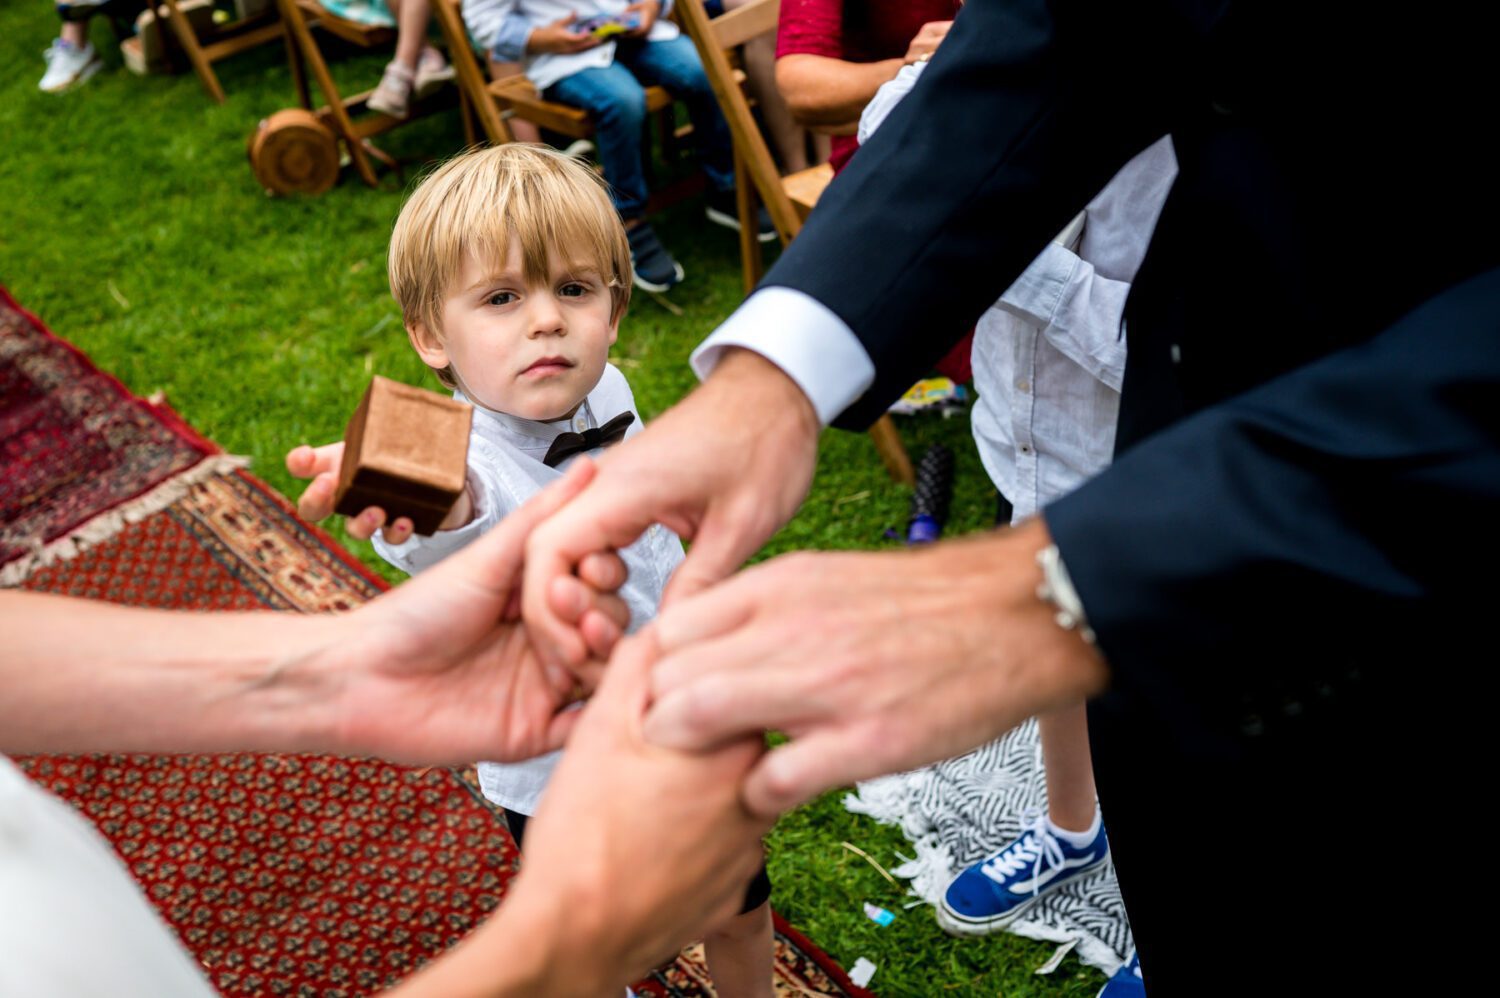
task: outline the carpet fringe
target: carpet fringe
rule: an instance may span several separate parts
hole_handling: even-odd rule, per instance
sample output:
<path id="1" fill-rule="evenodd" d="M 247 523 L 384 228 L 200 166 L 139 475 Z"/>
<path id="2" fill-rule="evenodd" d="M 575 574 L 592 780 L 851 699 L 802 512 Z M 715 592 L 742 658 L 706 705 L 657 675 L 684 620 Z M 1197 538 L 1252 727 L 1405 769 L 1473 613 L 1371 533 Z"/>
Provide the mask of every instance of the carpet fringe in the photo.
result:
<path id="1" fill-rule="evenodd" d="M 192 487 L 215 476 L 249 466 L 249 458 L 227 454 L 211 455 L 132 500 L 87 521 L 65 535 L 45 544 L 36 541 L 32 550 L 0 568 L 0 587 L 16 586 L 36 570 L 73 557 L 90 546 L 110 538 L 129 524 L 137 522 L 185 497 Z"/>

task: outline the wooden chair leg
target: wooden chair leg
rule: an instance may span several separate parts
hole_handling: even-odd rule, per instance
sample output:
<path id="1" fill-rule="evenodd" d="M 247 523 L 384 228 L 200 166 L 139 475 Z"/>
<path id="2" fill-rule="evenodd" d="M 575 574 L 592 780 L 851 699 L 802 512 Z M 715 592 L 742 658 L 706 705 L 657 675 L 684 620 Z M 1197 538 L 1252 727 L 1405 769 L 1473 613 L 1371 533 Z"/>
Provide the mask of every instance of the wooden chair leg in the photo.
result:
<path id="1" fill-rule="evenodd" d="M 217 103 L 224 103 L 225 95 L 209 61 L 205 56 L 191 25 L 179 7 L 176 0 L 165 0 L 173 28 L 183 48 L 187 54 L 200 81 L 211 98 Z"/>
<path id="2" fill-rule="evenodd" d="M 467 94 L 464 90 L 460 88 L 460 116 L 462 121 L 466 148 L 472 148 L 478 144 L 474 122 L 475 115 Z"/>
<path id="3" fill-rule="evenodd" d="M 893 480 L 909 487 L 915 485 L 915 475 L 909 456 L 891 417 L 887 414 L 882 416 L 868 431 L 887 470 Z"/>
<path id="4" fill-rule="evenodd" d="M 740 223 L 739 237 L 742 260 L 742 276 L 746 296 L 753 292 L 763 273 L 763 261 L 762 250 L 757 237 L 756 213 L 757 201 L 754 185 L 737 145 L 733 154 L 736 191 L 737 210 Z"/>
<path id="5" fill-rule="evenodd" d="M 313 109 L 306 68 L 289 23 L 283 17 L 282 22 L 283 38 L 287 52 L 287 58 L 300 106 L 308 110 Z"/>

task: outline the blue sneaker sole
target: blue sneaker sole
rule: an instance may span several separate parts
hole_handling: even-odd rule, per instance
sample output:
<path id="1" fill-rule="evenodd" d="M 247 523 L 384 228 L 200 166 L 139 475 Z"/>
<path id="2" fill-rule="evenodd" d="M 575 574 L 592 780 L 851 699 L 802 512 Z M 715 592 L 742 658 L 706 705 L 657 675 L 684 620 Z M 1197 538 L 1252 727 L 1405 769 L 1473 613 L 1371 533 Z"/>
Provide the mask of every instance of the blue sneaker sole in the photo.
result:
<path id="1" fill-rule="evenodd" d="M 1046 889 L 1002 914 L 980 918 L 962 915 L 948 907 L 945 897 L 935 908 L 935 917 L 940 927 L 950 935 L 965 937 L 989 935 L 1003 930 L 1051 891 L 1070 883 L 1085 879 L 1103 869 L 1108 863 L 1110 853 L 1106 850 L 1097 863 L 1081 868 L 1071 876 L 1048 885 Z"/>

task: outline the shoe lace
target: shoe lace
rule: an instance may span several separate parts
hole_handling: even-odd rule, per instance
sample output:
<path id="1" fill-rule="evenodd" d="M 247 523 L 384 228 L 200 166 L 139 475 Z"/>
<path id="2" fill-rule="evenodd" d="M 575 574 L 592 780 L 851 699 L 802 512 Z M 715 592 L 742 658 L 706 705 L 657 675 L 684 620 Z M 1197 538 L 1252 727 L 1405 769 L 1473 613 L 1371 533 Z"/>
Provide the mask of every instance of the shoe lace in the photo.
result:
<path id="1" fill-rule="evenodd" d="M 1027 822 L 1020 837 L 1009 847 L 984 864 L 981 869 L 988 878 L 1003 885 L 1016 873 L 1031 863 L 1032 894 L 1039 892 L 1037 884 L 1044 862 L 1049 866 L 1060 866 L 1065 860 L 1060 844 L 1047 828 L 1045 816 L 1029 809 L 1022 819 Z"/>

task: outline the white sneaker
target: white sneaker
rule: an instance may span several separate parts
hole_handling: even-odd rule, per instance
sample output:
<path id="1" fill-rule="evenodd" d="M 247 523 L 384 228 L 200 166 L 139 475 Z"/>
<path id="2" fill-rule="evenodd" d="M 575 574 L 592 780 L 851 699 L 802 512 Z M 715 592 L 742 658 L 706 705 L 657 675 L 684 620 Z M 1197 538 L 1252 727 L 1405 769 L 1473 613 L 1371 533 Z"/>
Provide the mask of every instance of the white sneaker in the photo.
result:
<path id="1" fill-rule="evenodd" d="M 102 61 L 92 44 L 86 44 L 82 49 L 58 37 L 44 53 L 48 68 L 39 84 L 39 89 L 45 92 L 55 93 L 64 91 L 85 81 L 102 67 Z"/>

